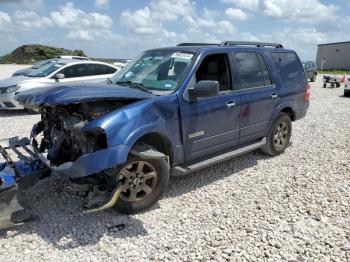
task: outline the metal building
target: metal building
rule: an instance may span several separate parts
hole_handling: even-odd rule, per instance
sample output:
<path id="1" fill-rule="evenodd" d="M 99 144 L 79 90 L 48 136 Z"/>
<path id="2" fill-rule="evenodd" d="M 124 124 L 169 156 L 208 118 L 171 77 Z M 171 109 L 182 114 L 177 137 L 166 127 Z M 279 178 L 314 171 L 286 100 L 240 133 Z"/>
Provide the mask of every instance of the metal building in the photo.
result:
<path id="1" fill-rule="evenodd" d="M 321 70 L 350 70 L 350 41 L 346 42 L 343 42 L 323 44 L 319 44 L 318 46 L 316 60 L 317 68 Z"/>

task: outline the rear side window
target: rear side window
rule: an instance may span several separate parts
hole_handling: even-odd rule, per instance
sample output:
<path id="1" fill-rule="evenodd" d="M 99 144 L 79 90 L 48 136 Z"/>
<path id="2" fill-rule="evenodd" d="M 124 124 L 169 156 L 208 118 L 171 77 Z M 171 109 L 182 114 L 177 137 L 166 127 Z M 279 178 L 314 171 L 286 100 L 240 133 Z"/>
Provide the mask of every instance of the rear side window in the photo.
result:
<path id="1" fill-rule="evenodd" d="M 112 74 L 116 72 L 116 69 L 112 67 L 100 64 L 89 64 L 90 72 L 91 75 L 99 75 Z"/>
<path id="2" fill-rule="evenodd" d="M 244 52 L 240 53 L 235 53 L 234 56 L 236 61 L 240 79 L 240 89 L 245 89 L 257 87 L 261 87 L 267 85 L 271 85 L 271 80 L 264 58 L 254 52 Z"/>
<path id="3" fill-rule="evenodd" d="M 278 53 L 274 52 L 275 53 L 271 53 L 273 60 L 276 66 L 277 72 L 277 73 L 281 78 L 284 84 L 287 88 L 294 88 L 301 83 L 307 82 L 306 81 L 304 70 L 301 63 L 299 59 L 295 53 L 291 52 Z"/>
<path id="4" fill-rule="evenodd" d="M 58 73 L 61 73 L 65 75 L 65 78 L 85 77 L 90 75 L 89 69 L 86 64 L 79 64 L 75 65 L 69 66 L 63 69 Z"/>
<path id="5" fill-rule="evenodd" d="M 271 77 L 268 70 L 265 58 L 260 54 L 258 54 L 257 53 L 258 57 L 261 67 L 265 83 L 265 87 L 266 86 L 272 85 L 272 82 Z"/>

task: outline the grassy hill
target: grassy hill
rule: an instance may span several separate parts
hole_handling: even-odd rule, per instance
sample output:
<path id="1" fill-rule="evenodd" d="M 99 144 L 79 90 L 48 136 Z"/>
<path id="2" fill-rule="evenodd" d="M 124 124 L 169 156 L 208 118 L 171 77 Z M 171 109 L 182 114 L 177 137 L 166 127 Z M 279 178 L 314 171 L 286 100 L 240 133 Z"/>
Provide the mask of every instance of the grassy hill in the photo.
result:
<path id="1" fill-rule="evenodd" d="M 86 56 L 82 50 L 74 50 L 74 51 L 62 48 L 58 48 L 49 46 L 41 45 L 24 45 L 15 49 L 14 51 L 7 55 L 0 57 L 0 63 L 7 64 L 13 63 L 18 64 L 30 64 L 47 59 L 54 58 L 60 55 L 67 55 Z"/>

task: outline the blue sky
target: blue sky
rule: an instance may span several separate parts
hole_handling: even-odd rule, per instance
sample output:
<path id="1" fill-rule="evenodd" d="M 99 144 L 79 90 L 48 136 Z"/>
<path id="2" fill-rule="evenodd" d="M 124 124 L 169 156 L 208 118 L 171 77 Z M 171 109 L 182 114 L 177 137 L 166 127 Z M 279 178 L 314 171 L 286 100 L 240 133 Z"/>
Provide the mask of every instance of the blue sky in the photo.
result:
<path id="1" fill-rule="evenodd" d="M 323 0 L 130 0 L 126 1 L 116 0 L 86 0 L 82 1 L 64 0 L 0 0 L 0 55 L 7 53 L 22 44 L 38 43 L 73 49 L 83 49 L 89 56 L 96 57 L 125 58 L 133 58 L 143 50 L 156 47 L 174 45 L 180 42 L 192 41 L 217 42 L 224 40 L 252 40 L 280 42 L 289 48 L 295 49 L 303 59 L 315 59 L 317 44 L 322 43 L 342 41 L 350 41 L 349 27 L 350 23 L 350 0 L 329 1 Z"/>

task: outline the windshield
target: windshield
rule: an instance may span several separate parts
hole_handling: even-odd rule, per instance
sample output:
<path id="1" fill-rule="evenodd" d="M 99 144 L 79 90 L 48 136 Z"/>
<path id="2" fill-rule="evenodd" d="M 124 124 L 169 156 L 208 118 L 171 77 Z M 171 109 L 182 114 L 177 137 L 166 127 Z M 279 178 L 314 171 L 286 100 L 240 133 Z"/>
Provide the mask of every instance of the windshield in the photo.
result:
<path id="1" fill-rule="evenodd" d="M 160 93 L 164 90 L 166 94 L 174 92 L 178 87 L 195 57 L 195 53 L 191 52 L 187 52 L 163 50 L 158 50 L 154 51 L 148 51 L 142 54 L 140 57 L 129 63 L 114 76 L 111 79 L 112 83 L 121 85 L 125 85 L 142 88 L 154 93 Z"/>
<path id="2" fill-rule="evenodd" d="M 66 64 L 62 63 L 50 62 L 33 71 L 34 72 L 30 72 L 27 76 L 32 77 L 44 77 L 49 75 L 56 71 L 58 69 L 65 65 Z"/>
<path id="3" fill-rule="evenodd" d="M 30 68 L 34 69 L 37 69 L 49 63 L 54 62 L 56 61 L 53 60 L 46 60 L 39 62 L 35 64 Z"/>

